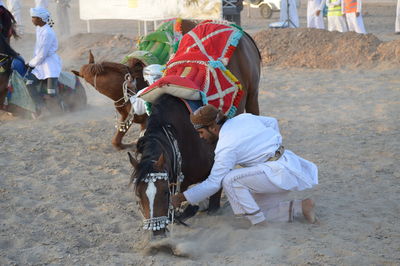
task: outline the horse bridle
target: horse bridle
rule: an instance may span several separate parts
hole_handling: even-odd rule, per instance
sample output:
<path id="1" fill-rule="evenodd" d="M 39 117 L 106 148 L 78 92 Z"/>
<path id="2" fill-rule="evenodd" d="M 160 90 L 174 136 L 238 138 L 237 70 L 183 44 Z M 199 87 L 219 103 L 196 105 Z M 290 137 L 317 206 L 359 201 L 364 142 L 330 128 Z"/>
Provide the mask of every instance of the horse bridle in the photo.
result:
<path id="1" fill-rule="evenodd" d="M 4 67 L 3 67 L 8 61 L 12 59 L 13 58 L 9 55 L 2 53 L 0 53 L 0 57 L 1 56 L 5 57 L 1 60 L 0 61 L 0 74 L 6 72 L 6 70 L 2 71 L 1 70 L 2 67 L 4 70 Z"/>
<path id="2" fill-rule="evenodd" d="M 177 141 L 170 129 L 172 125 L 162 126 L 163 131 L 167 138 L 172 150 L 173 156 L 173 173 L 170 178 L 167 172 L 148 173 L 145 178 L 140 181 L 147 183 L 152 182 L 154 183 L 158 180 L 165 180 L 168 182 L 169 194 L 169 199 L 168 216 L 154 217 L 147 219 L 143 219 L 143 229 L 148 230 L 156 231 L 165 228 L 170 223 L 174 224 L 175 218 L 175 209 L 171 203 L 171 197 L 176 194 L 180 192 L 181 187 L 184 177 L 182 170 L 182 158 Z M 176 182 L 174 182 L 173 175 L 176 179 Z"/>
<path id="3" fill-rule="evenodd" d="M 127 72 L 125 75 L 123 85 L 122 83 L 123 96 L 117 100 L 114 101 L 114 105 L 116 108 L 120 108 L 125 106 L 130 100 L 130 96 L 131 97 L 136 94 L 136 92 L 131 90 L 128 85 L 130 85 L 136 88 L 136 77 L 134 80 L 129 69 L 127 65 L 126 67 Z M 120 132 L 126 132 L 132 124 L 133 123 L 134 115 L 134 110 L 132 106 L 127 116 L 124 121 L 119 121 L 117 111 L 115 111 L 115 117 L 116 121 L 115 128 Z M 97 74 L 95 74 L 93 84 L 95 89 L 97 90 Z M 118 104 L 122 101 L 123 99 L 123 104 Z"/>

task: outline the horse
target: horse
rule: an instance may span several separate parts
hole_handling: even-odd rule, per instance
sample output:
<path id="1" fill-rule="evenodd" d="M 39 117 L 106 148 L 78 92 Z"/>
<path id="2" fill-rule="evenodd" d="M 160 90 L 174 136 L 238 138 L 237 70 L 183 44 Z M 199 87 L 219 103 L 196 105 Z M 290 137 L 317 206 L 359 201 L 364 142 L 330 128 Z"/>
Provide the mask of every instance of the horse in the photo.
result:
<path id="1" fill-rule="evenodd" d="M 9 10 L 7 10 L 4 6 L 0 6 L 0 33 L 5 39 L 8 44 L 10 43 L 11 36 L 12 37 L 16 38 L 15 39 L 19 38 L 19 36 L 16 31 L 16 21 L 14 17 Z"/>
<path id="2" fill-rule="evenodd" d="M 6 39 L 0 33 L 0 108 L 4 109 L 5 100 L 8 93 L 8 86 L 10 77 L 13 71 L 13 67 L 18 65 L 20 74 L 24 77 L 27 70 L 23 59 L 8 43 Z M 69 111 L 76 111 L 81 109 L 86 106 L 87 100 L 86 94 L 84 88 L 78 79 L 76 79 L 75 88 L 69 88 L 66 84 L 61 84 L 60 89 L 60 97 L 68 110 Z M 7 106 L 7 111 L 17 116 L 30 117 L 31 113 L 20 106 L 10 103 Z"/>
<path id="3" fill-rule="evenodd" d="M 129 94 L 133 94 L 149 85 L 143 78 L 143 69 L 148 63 L 142 57 L 133 55 L 134 56 L 127 57 L 125 61 L 126 65 L 112 62 L 107 62 L 95 63 L 93 54 L 89 50 L 89 63 L 82 66 L 79 71 L 71 70 L 74 74 L 85 79 L 89 83 L 99 92 L 104 95 L 113 100 L 116 111 L 121 115 L 116 125 L 117 130 L 112 140 L 112 145 L 119 150 L 133 147 L 135 143 L 131 144 L 123 144 L 122 140 L 132 123 L 139 123 L 142 134 L 146 128 L 147 115 L 139 115 L 133 114 L 133 110 L 128 97 L 124 97 L 123 88 L 124 83 L 131 86 Z M 157 53 L 151 48 L 156 46 L 151 44 L 149 40 L 152 39 L 152 32 L 148 35 L 143 37 L 139 45 L 140 51 L 144 51 L 154 53 L 156 63 L 163 64 L 167 62 L 157 58 Z M 183 36 L 197 25 L 194 21 L 188 20 L 179 20 L 179 33 Z M 169 22 L 166 22 L 159 27 L 162 28 Z M 170 52 L 167 61 L 172 52 L 170 48 Z"/>
<path id="4" fill-rule="evenodd" d="M 137 92 L 137 90 L 148 86 L 147 82 L 144 80 L 142 72 L 143 67 L 138 63 L 139 66 L 133 65 L 133 67 L 122 64 L 111 62 L 107 62 L 95 63 L 94 57 L 91 51 L 89 51 L 89 63 L 82 66 L 79 72 L 72 70 L 74 74 L 85 79 L 85 81 L 91 84 L 96 90 L 114 101 L 114 106 L 116 110 L 120 115 L 119 119 L 116 126 L 117 130 L 112 140 L 112 145 L 119 150 L 133 147 L 134 144 L 123 144 L 122 139 L 132 124 L 132 122 L 140 124 L 142 133 L 146 129 L 147 114 L 141 115 L 134 114 L 129 97 Z"/>
<path id="5" fill-rule="evenodd" d="M 190 113 L 184 101 L 172 95 L 164 94 L 153 102 L 151 115 L 149 116 L 147 129 L 143 137 L 139 139 L 137 146 L 136 157 L 128 153 L 130 162 L 134 169 L 131 178 L 144 220 L 144 229 L 152 230 L 154 236 L 166 236 L 166 228 L 173 218 L 174 211 L 170 209 L 170 198 L 176 191 L 183 192 L 191 185 L 205 180 L 210 173 L 213 163 L 213 147 L 202 141 L 190 121 Z M 240 40 L 229 62 L 227 67 L 246 89 L 236 112 L 241 114 L 245 108 L 247 112 L 259 115 L 258 98 L 258 84 L 260 79 L 261 63 L 261 57 L 258 49 L 253 39 L 246 32 Z M 219 209 L 221 190 L 210 198 L 210 208 L 214 210 Z"/>

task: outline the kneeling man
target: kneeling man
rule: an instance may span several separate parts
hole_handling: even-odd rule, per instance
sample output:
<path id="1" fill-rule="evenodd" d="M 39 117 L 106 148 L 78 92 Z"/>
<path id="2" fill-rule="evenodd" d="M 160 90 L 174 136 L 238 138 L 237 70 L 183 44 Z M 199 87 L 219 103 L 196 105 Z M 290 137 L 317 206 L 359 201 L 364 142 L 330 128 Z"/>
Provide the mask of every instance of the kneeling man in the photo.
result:
<path id="1" fill-rule="evenodd" d="M 315 223 L 314 202 L 310 199 L 285 201 L 289 191 L 300 191 L 311 188 L 318 183 L 318 169 L 313 163 L 303 159 L 282 146 L 282 137 L 279 131 L 278 124 L 275 118 L 259 116 L 248 114 L 242 114 L 228 120 L 226 116 L 212 105 L 206 105 L 197 110 L 190 118 L 192 123 L 201 137 L 211 144 L 216 144 L 214 165 L 209 176 L 205 181 L 190 188 L 183 193 L 178 193 L 172 197 L 172 205 L 178 208 L 183 201 L 195 204 L 211 196 L 223 187 L 235 215 L 246 216 L 252 224 L 266 224 L 266 221 L 293 221 L 294 216 L 301 213 L 309 223 Z M 265 214 L 260 208 L 255 199 L 262 199 L 267 206 Z M 235 168 L 236 164 L 243 168 Z"/>

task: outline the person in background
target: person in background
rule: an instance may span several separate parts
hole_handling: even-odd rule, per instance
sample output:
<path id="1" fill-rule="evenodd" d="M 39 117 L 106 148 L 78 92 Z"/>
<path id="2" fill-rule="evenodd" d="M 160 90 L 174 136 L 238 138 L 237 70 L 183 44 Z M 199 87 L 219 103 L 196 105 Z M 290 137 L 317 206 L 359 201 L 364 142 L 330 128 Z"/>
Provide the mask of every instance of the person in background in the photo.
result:
<path id="1" fill-rule="evenodd" d="M 326 5 L 328 8 L 327 18 L 328 20 L 328 30 L 331 31 L 347 32 L 348 30 L 345 17 L 343 15 L 342 11 L 341 0 L 326 0 Z"/>
<path id="2" fill-rule="evenodd" d="M 59 25 L 59 30 L 62 34 L 63 35 L 69 36 L 70 34 L 70 21 L 69 16 L 70 0 L 55 0 L 55 1 L 57 5 L 57 25 Z"/>
<path id="3" fill-rule="evenodd" d="M 395 30 L 396 34 L 400 34 L 400 0 L 398 0 L 397 3 L 397 10 L 396 15 Z"/>
<path id="4" fill-rule="evenodd" d="M 176 208 L 184 201 L 195 204 L 209 197 L 223 188 L 235 215 L 243 216 L 249 219 L 252 224 L 266 225 L 266 221 L 282 221 L 291 222 L 295 216 L 303 216 L 310 223 L 316 223 L 313 199 L 295 200 L 287 200 L 290 191 L 302 191 L 313 187 L 318 184 L 318 170 L 315 164 L 300 157 L 283 147 L 277 120 L 271 117 L 259 116 L 246 113 L 228 119 L 222 112 L 212 105 L 209 104 L 200 108 L 190 115 L 190 119 L 199 136 L 205 140 L 211 145 L 216 145 L 214 163 L 208 178 L 203 182 L 193 186 L 182 193 L 178 193 L 171 198 L 172 205 Z M 260 208 L 259 204 L 265 206 L 265 211 Z M 238 164 L 243 168 L 234 168 Z M 263 200 L 256 202 L 256 197 Z"/>
<path id="5" fill-rule="evenodd" d="M 345 16 L 349 31 L 354 31 L 358 33 L 365 34 L 366 34 L 366 32 L 363 21 L 362 14 L 362 0 L 342 0 L 342 12 Z"/>
<path id="6" fill-rule="evenodd" d="M 20 0 L 8 0 L 7 2 L 7 6 L 9 10 L 12 14 L 16 22 L 16 26 L 17 26 L 16 30 L 19 36 L 24 34 L 24 27 L 22 21 L 22 16 L 21 11 L 22 7 L 21 2 Z"/>
<path id="7" fill-rule="evenodd" d="M 296 1 L 294 0 L 284 0 L 280 1 L 280 21 L 283 22 L 290 20 L 286 26 L 284 27 L 294 28 L 298 28 L 299 26 L 299 17 L 298 17 Z M 288 6 L 289 8 L 289 13 L 288 10 Z"/>
<path id="8" fill-rule="evenodd" d="M 63 111 L 63 104 L 59 97 L 58 88 L 58 78 L 61 72 L 62 63 L 60 57 L 57 55 L 58 43 L 56 35 L 51 26 L 52 22 L 49 11 L 42 7 L 30 8 L 30 11 L 33 25 L 36 26 L 36 41 L 33 58 L 29 61 L 28 66 L 31 70 L 27 84 L 31 88 L 30 90 L 38 104 L 39 109 L 38 114 L 44 106 L 43 98 L 49 101 L 49 104 L 53 106 L 58 106 L 57 111 Z"/>
<path id="9" fill-rule="evenodd" d="M 307 11 L 307 27 L 310 28 L 324 29 L 323 11 L 325 4 L 325 0 L 308 0 Z"/>
<path id="10" fill-rule="evenodd" d="M 35 7 L 42 7 L 48 9 L 49 4 L 49 0 L 35 0 Z"/>

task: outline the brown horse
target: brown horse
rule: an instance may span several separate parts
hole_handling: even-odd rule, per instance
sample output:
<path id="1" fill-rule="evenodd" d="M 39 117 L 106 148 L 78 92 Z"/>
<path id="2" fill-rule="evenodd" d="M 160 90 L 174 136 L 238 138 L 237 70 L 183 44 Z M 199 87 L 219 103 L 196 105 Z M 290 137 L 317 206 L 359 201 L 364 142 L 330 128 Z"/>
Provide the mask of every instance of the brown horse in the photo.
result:
<path id="1" fill-rule="evenodd" d="M 109 62 L 95 63 L 93 55 L 90 50 L 89 63 L 82 66 L 79 72 L 72 70 L 74 74 L 83 78 L 94 87 L 97 91 L 106 96 L 114 101 L 114 105 L 116 110 L 120 115 L 119 121 L 117 121 L 117 131 L 112 140 L 112 144 L 118 149 L 123 149 L 134 146 L 131 144 L 123 144 L 122 139 L 133 122 L 141 124 L 141 131 L 144 131 L 146 127 L 147 114 L 139 115 L 132 113 L 132 106 L 129 97 L 125 97 L 124 92 L 124 86 L 127 86 L 126 89 L 127 94 L 135 94 L 138 89 L 146 88 L 147 84 L 143 78 L 142 70 L 143 68 L 140 62 L 132 66 L 132 67 L 117 63 Z"/>
<path id="2" fill-rule="evenodd" d="M 126 75 L 129 74 L 132 80 L 131 85 L 132 94 L 148 86 L 147 82 L 143 79 L 143 70 L 145 66 L 145 62 L 138 58 L 134 57 L 128 59 L 126 65 L 110 62 L 104 62 L 95 64 L 93 55 L 90 50 L 89 63 L 81 67 L 80 71 L 72 71 L 74 74 L 83 78 L 93 86 L 94 86 L 97 91 L 113 100 L 116 110 L 120 115 L 119 121 L 117 123 L 117 131 L 112 140 L 112 144 L 118 149 L 124 149 L 132 146 L 132 144 L 128 145 L 122 144 L 122 139 L 130 127 L 132 122 L 140 124 L 142 133 L 146 127 L 147 115 L 143 115 L 139 116 L 130 114 L 133 112 L 130 102 L 124 99 L 123 89 L 123 85 L 126 80 Z M 189 20 L 182 20 L 181 27 L 181 31 L 183 35 L 188 32 L 196 26 L 196 22 Z"/>
<path id="3" fill-rule="evenodd" d="M 139 161 L 129 154 L 130 161 L 134 168 L 131 178 L 135 185 L 135 191 L 139 201 L 144 219 L 144 228 L 152 230 L 154 235 L 165 235 L 166 227 L 171 221 L 173 212 L 170 208 L 170 196 L 177 191 L 183 192 L 192 184 L 205 180 L 209 175 L 213 162 L 213 147 L 202 141 L 190 122 L 189 115 L 190 114 L 183 101 L 173 96 L 164 94 L 153 103 L 152 112 L 148 121 L 148 127 L 144 136 L 137 143 L 137 155 L 142 155 Z M 245 93 L 238 108 L 238 113 L 242 113 L 245 108 L 247 112 L 259 115 L 258 98 L 258 86 L 260 78 L 261 58 L 259 51 L 254 41 L 248 34 L 244 34 L 231 58 L 227 67 L 239 80 L 245 89 Z M 219 209 L 220 191 L 210 198 L 210 209 Z"/>

